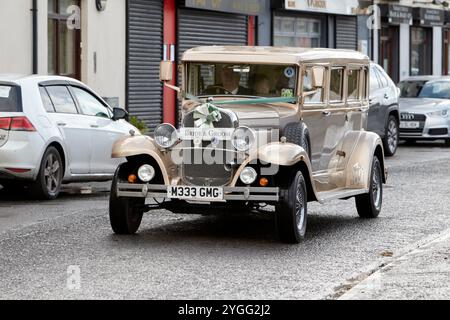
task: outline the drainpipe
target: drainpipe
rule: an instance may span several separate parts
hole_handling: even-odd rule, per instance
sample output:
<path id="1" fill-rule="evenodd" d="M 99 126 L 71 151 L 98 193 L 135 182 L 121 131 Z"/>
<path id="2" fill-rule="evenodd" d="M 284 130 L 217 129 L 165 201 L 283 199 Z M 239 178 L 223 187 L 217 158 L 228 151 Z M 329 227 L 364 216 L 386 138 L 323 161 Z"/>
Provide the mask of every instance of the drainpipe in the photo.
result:
<path id="1" fill-rule="evenodd" d="M 32 56 L 32 62 L 33 74 L 37 74 L 38 72 L 38 19 L 37 15 L 38 13 L 37 4 L 37 0 L 33 0 L 32 3 L 32 29 L 33 27 L 32 34 L 33 41 Z"/>

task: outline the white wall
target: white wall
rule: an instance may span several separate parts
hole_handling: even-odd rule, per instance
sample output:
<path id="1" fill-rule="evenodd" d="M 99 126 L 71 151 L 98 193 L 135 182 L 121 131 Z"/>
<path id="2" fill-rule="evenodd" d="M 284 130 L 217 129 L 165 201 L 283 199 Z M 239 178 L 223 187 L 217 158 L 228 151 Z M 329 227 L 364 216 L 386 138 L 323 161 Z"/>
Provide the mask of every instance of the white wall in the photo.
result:
<path id="1" fill-rule="evenodd" d="M 442 66 L 443 44 L 443 34 L 442 27 L 434 27 L 433 30 L 433 46 L 432 50 L 433 54 L 433 61 L 432 65 L 433 71 L 433 75 L 442 75 Z"/>
<path id="2" fill-rule="evenodd" d="M 82 81 L 89 85 L 103 97 L 118 97 L 120 106 L 125 107 L 125 84 L 126 50 L 126 0 L 111 0 L 107 2 L 106 11 L 98 12 L 95 5 L 95 1 L 91 0 L 82 0 L 82 7 Z M 95 71 L 94 53 L 97 61 Z"/>
<path id="3" fill-rule="evenodd" d="M 400 64 L 399 68 L 400 81 L 410 76 L 410 26 L 407 24 L 401 24 L 399 34 L 400 32 L 400 42 L 399 46 L 400 54 L 399 52 L 400 60 Z"/>
<path id="4" fill-rule="evenodd" d="M 0 9 L 0 73 L 32 74 L 32 42 L 32 0 L 1 0 Z"/>

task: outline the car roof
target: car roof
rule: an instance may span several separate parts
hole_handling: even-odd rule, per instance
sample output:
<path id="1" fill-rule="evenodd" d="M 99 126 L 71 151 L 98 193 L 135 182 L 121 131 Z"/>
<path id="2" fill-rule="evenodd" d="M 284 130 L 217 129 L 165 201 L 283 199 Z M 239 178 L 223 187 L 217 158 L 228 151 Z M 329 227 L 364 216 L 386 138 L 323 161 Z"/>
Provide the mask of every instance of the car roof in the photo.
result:
<path id="1" fill-rule="evenodd" d="M 437 76 L 428 75 L 424 76 L 415 76 L 409 77 L 401 81 L 426 81 L 426 82 L 430 81 L 441 80 L 446 81 L 450 81 L 450 76 Z"/>
<path id="2" fill-rule="evenodd" d="M 334 61 L 337 63 L 363 63 L 368 64 L 370 61 L 367 56 L 359 52 L 351 50 L 316 48 L 280 47 L 269 47 L 259 46 L 255 47 L 245 46 L 205 46 L 189 49 L 184 54 L 182 60 L 187 61 L 205 62 L 209 61 L 239 63 L 250 61 L 255 64 L 259 63 L 264 64 L 298 64 L 308 62 L 327 62 Z"/>
<path id="3" fill-rule="evenodd" d="M 10 74 L 0 74 L 0 82 L 6 83 L 10 83 L 18 85 L 32 84 L 36 84 L 55 81 L 56 82 L 68 82 L 83 85 L 80 81 L 72 78 L 62 76 L 44 75 L 32 75 Z"/>

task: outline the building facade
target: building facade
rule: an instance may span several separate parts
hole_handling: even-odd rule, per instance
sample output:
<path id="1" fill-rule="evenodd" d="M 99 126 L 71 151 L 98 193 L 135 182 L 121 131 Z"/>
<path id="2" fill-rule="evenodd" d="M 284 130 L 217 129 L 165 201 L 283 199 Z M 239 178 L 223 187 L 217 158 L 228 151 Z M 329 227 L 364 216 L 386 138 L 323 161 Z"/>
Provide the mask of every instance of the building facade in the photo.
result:
<path id="1" fill-rule="evenodd" d="M 125 72 L 126 44 L 125 40 L 126 28 L 126 0 L 106 1 L 106 7 L 99 7 L 96 0 L 2 0 L 0 6 L 0 19 L 2 27 L 0 31 L 0 73 L 29 74 L 53 74 L 64 75 L 76 78 L 88 84 L 115 105 L 125 106 Z"/>
<path id="2" fill-rule="evenodd" d="M 379 6 L 380 22 L 379 28 L 374 29 L 373 36 L 373 60 L 379 63 L 395 81 L 399 81 L 409 76 L 422 75 L 434 75 L 449 74 L 449 57 L 450 33 L 448 27 L 450 17 L 448 9 L 450 2 L 427 0 L 420 1 L 406 0 L 398 1 L 382 1 L 375 3 Z"/>

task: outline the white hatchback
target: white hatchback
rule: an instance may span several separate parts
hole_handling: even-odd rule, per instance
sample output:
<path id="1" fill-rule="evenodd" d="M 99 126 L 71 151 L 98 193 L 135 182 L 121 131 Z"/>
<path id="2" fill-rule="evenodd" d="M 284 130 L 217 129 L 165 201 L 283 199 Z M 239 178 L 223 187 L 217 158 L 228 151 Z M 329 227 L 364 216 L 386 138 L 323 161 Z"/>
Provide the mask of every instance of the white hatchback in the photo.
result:
<path id="1" fill-rule="evenodd" d="M 112 145 L 119 138 L 133 131 L 139 135 L 138 130 L 126 121 L 127 114 L 123 109 L 110 107 L 105 101 L 84 84 L 74 79 L 56 76 L 0 76 L 0 184 L 5 188 L 26 185 L 37 198 L 46 199 L 53 199 L 58 196 L 62 183 L 89 181 L 106 181 L 112 178 L 117 167 L 124 160 L 111 158 Z"/>

